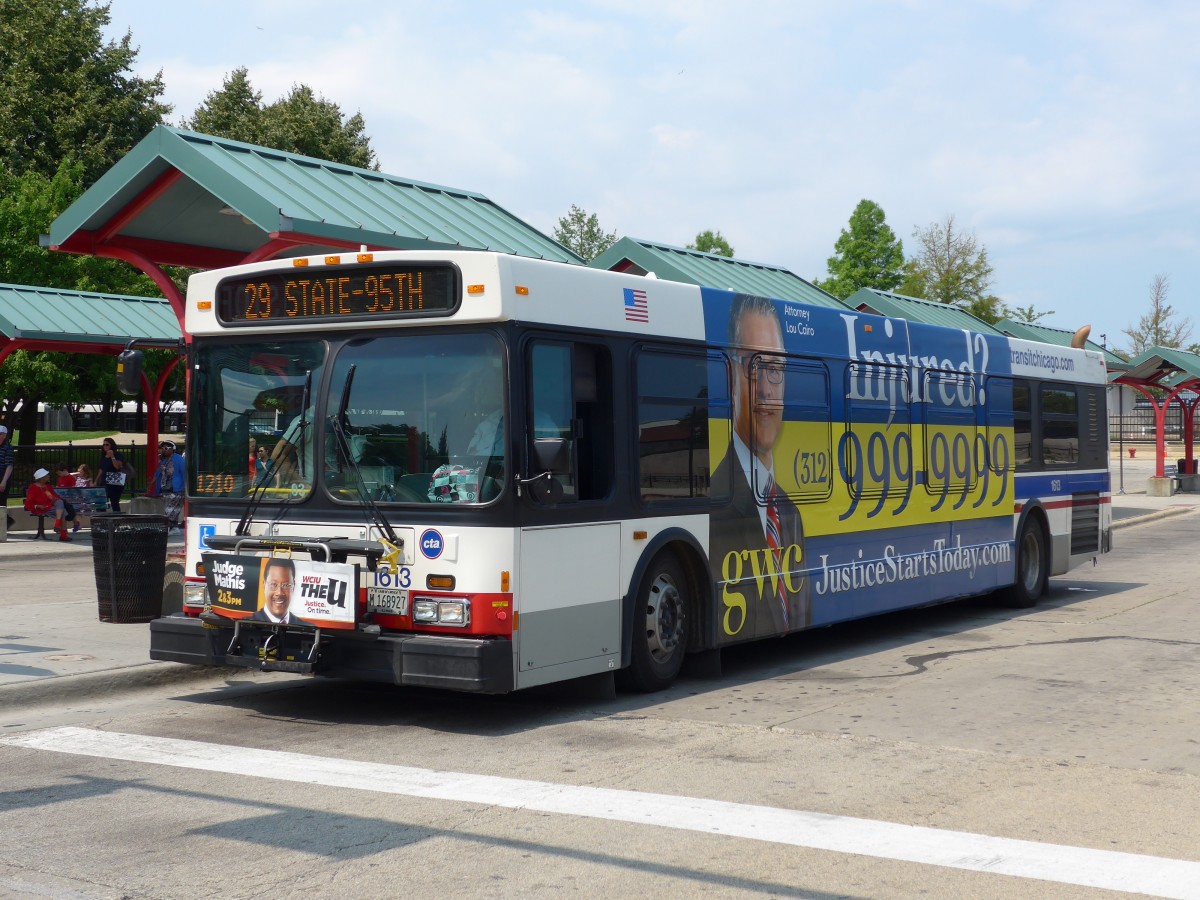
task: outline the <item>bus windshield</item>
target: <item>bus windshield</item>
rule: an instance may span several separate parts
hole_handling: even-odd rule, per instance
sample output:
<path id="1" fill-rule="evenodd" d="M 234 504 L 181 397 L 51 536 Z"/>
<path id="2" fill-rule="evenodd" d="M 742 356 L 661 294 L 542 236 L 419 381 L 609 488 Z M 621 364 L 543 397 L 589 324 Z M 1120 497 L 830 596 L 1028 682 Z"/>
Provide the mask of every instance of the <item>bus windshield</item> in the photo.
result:
<path id="1" fill-rule="evenodd" d="M 486 503 L 498 494 L 505 481 L 504 363 L 503 346 L 495 334 L 480 332 L 433 335 L 413 333 L 355 340 L 342 347 L 333 365 L 327 421 L 323 423 L 325 447 L 324 483 L 335 499 L 361 503 L 364 489 L 374 501 L 410 503 Z M 339 446 L 332 424 L 352 365 L 355 371 L 342 422 L 347 444 Z M 347 451 L 356 465 L 349 465 Z"/>
<path id="2" fill-rule="evenodd" d="M 196 497 L 244 498 L 255 484 L 261 484 L 270 499 L 302 500 L 312 492 L 315 475 L 312 457 L 313 437 L 320 427 L 315 419 L 315 401 L 328 348 L 323 341 L 306 340 L 290 342 L 262 342 L 199 346 L 192 387 L 189 492 Z"/>
<path id="3" fill-rule="evenodd" d="M 366 497 L 381 503 L 485 503 L 497 496 L 505 481 L 507 448 L 504 409 L 506 379 L 503 346 L 496 334 L 481 332 L 449 335 L 407 334 L 355 339 L 331 348 L 325 341 L 307 340 L 200 346 L 191 413 L 198 425 L 192 438 L 191 492 L 202 497 L 241 499 L 257 485 L 267 501 L 303 501 L 320 485 L 336 501 L 359 504 Z M 352 365 L 354 374 L 342 419 L 343 444 L 333 426 Z M 326 387 L 321 376 L 331 356 L 333 369 Z"/>

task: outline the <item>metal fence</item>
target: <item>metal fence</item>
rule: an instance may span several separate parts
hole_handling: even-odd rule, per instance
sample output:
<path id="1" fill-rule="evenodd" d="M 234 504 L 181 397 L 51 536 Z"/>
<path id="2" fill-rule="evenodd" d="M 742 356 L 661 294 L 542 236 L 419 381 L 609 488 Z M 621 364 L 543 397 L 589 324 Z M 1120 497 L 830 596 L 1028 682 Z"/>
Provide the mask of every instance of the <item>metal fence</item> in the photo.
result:
<path id="1" fill-rule="evenodd" d="M 64 463 L 74 472 L 82 462 L 87 464 L 94 479 L 99 477 L 102 442 L 77 443 L 68 442 L 67 444 L 44 445 L 13 445 L 16 460 L 9 486 L 10 504 L 15 498 L 18 506 L 25 495 L 28 484 L 32 483 L 34 470 L 45 467 L 51 473 L 50 484 L 54 485 L 57 480 L 57 466 Z M 144 493 L 147 489 L 147 446 L 130 443 L 126 445 L 118 445 L 117 450 L 125 460 L 125 469 L 129 474 L 122 496 L 129 497 Z"/>
<path id="2" fill-rule="evenodd" d="M 1153 441 L 1155 437 L 1156 422 L 1153 410 L 1146 408 L 1137 408 L 1123 415 L 1112 415 L 1109 420 L 1110 440 L 1114 444 L 1120 441 L 1131 442 Z M 1171 441 L 1182 441 L 1182 430 L 1183 414 L 1176 403 L 1167 409 L 1164 425 L 1166 440 Z"/>

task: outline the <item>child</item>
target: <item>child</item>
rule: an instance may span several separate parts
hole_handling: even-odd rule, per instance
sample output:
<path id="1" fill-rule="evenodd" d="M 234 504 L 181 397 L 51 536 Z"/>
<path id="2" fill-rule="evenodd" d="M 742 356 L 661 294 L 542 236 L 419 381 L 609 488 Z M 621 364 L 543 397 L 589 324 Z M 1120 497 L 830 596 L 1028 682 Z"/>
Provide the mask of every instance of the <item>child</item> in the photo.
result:
<path id="1" fill-rule="evenodd" d="M 60 541 L 72 541 L 63 524 L 66 511 L 64 502 L 48 483 L 50 472 L 44 468 L 38 468 L 34 474 L 34 481 L 28 486 L 24 507 L 27 511 L 36 516 L 43 517 L 53 511 L 55 515 L 54 530 L 58 531 Z M 39 518 L 39 529 L 34 538 L 51 539 L 44 532 L 44 522 Z M 66 520 L 73 519 L 73 512 Z"/>
<path id="2" fill-rule="evenodd" d="M 67 462 L 61 462 L 56 467 L 57 477 L 55 488 L 76 488 L 76 478 Z M 67 520 L 74 522 L 73 533 L 80 531 L 81 525 L 74 506 L 64 498 L 63 502 Z"/>

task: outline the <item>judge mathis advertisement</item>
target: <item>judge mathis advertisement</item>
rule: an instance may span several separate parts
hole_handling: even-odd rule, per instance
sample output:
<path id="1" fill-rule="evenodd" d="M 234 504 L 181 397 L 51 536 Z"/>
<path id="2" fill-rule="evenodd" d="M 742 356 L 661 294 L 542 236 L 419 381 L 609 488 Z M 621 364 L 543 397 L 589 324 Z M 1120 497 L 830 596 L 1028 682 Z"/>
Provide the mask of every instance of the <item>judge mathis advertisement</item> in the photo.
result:
<path id="1" fill-rule="evenodd" d="M 205 553 L 204 559 L 208 598 L 212 611 L 226 617 L 275 624 L 310 625 L 326 628 L 354 628 L 356 621 L 358 570 L 356 565 L 328 563 L 280 557 L 234 556 Z"/>

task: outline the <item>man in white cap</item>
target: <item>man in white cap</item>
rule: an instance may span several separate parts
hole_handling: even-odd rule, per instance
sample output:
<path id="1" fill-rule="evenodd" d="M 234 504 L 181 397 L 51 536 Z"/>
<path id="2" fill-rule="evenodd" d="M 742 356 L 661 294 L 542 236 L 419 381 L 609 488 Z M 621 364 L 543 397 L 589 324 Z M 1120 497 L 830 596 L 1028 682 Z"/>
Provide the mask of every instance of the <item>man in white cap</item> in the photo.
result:
<path id="1" fill-rule="evenodd" d="M 9 443 L 9 432 L 8 427 L 0 424 L 0 503 L 5 509 L 8 527 L 11 528 L 14 522 L 11 516 L 7 516 L 7 508 L 9 484 L 13 474 L 15 462 L 15 454 Z"/>

